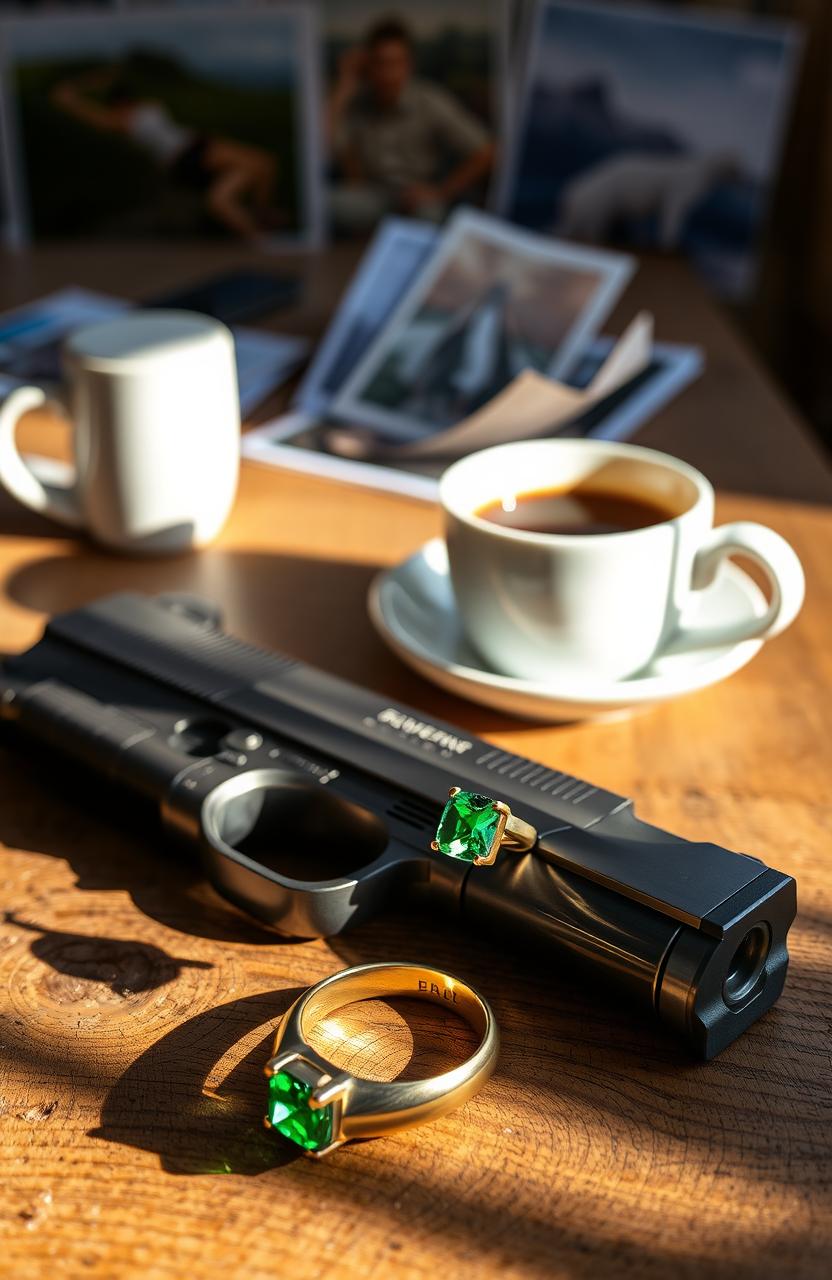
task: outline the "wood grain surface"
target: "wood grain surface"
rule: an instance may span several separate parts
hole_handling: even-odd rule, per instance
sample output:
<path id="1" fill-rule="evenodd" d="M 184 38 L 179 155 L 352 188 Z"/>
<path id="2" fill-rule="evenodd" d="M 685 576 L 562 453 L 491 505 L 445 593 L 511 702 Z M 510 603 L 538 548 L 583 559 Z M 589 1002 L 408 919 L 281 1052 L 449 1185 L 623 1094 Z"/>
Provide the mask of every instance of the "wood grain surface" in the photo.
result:
<path id="1" fill-rule="evenodd" d="M 5 921 L 0 927 L 0 1273 L 15 1276 L 311 1278 L 560 1277 L 826 1277 L 832 1248 L 831 1175 L 832 890 L 830 883 L 832 515 L 820 505 L 721 494 L 717 517 L 761 519 L 791 539 L 805 563 L 809 588 L 801 619 L 742 672 L 718 687 L 632 719 L 593 725 L 534 727 L 444 695 L 403 668 L 373 633 L 363 603 L 373 573 L 405 555 L 439 528 L 432 507 L 245 465 L 237 507 L 218 545 L 201 554 L 158 561 L 112 557 L 0 502 L 0 648 L 14 653 L 36 640 L 46 615 L 115 589 L 190 590 L 222 602 L 230 629 L 463 725 L 506 747 L 636 797 L 640 816 L 684 835 L 751 852 L 798 878 L 800 908 L 786 989 L 777 1006 L 713 1063 L 696 1063 L 669 1035 L 602 991 L 592 990 L 553 955 L 534 965 L 498 942 L 402 913 L 326 942 L 285 943 L 234 914 L 146 827 L 104 795 L 62 779 L 52 759 L 0 747 L 0 878 Z M 504 1041 L 499 1071 L 474 1100 L 431 1126 L 341 1149 L 325 1161 L 310 1162 L 263 1129 L 264 1063 L 279 1016 L 304 987 L 347 963 L 418 955 L 471 979 L 492 1001 Z M 456 1020 L 416 1006 L 373 1003 L 348 1009 L 320 1044 L 339 1061 L 363 1073 L 431 1072 L 464 1055 L 471 1041 Z M 799 487 L 803 443 L 772 410 L 783 437 L 781 480 Z M 747 366 L 738 378 L 736 409 L 770 395 Z M 54 427 L 36 419 L 23 429 L 25 445 L 54 447 Z"/>

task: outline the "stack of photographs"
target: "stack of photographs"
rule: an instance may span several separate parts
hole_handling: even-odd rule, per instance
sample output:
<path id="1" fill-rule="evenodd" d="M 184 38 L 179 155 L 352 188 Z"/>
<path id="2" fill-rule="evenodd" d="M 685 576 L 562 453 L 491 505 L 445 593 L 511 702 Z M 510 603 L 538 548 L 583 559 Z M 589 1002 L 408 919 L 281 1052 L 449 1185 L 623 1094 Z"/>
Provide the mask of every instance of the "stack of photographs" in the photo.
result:
<path id="1" fill-rule="evenodd" d="M 287 415 L 244 435 L 243 456 L 264 462 L 428 499 L 435 498 L 437 479 L 449 459 L 431 451 L 447 430 L 477 414 L 527 369 L 576 387 L 587 387 L 613 347 L 612 339 L 597 336 L 600 328 L 633 273 L 634 261 L 625 255 L 585 249 L 519 230 L 478 211 L 463 209 L 454 214 L 442 232 L 431 224 L 401 219 L 387 219 L 376 235 L 334 317 Z M 656 344 L 645 369 L 557 431 L 611 438 L 625 437 L 701 371 L 702 359 L 697 349 Z"/>
<path id="2" fill-rule="evenodd" d="M 475 210 L 461 210 L 452 216 L 419 271 L 334 398 L 333 414 L 377 429 L 386 435 L 411 440 L 454 425 L 486 404 L 526 367 L 555 378 L 563 377 L 611 309 L 634 270 L 634 261 L 626 256 L 585 249 L 519 230 Z"/>

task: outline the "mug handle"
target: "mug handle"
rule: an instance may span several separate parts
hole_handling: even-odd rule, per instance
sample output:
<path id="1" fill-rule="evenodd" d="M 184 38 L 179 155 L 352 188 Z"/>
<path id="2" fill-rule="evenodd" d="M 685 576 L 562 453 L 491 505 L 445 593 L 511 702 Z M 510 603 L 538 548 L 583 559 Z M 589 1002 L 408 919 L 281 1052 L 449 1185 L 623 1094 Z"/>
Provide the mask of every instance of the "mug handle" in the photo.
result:
<path id="1" fill-rule="evenodd" d="M 42 389 L 28 386 L 15 389 L 0 406 L 0 482 L 21 503 L 39 513 L 73 527 L 79 527 L 83 521 L 76 490 L 72 487 L 54 485 L 41 481 L 26 463 L 17 446 L 15 435 L 18 419 L 29 410 L 41 407 L 48 402 L 62 410 L 62 405 L 48 397 Z"/>
<path id="2" fill-rule="evenodd" d="M 802 565 L 795 551 L 783 537 L 770 528 L 754 522 L 740 521 L 715 528 L 702 543 L 694 559 L 691 583 L 692 591 L 700 591 L 712 586 L 723 561 L 731 555 L 742 554 L 754 562 L 764 572 L 770 587 L 771 599 L 765 612 L 761 616 L 711 628 L 681 627 L 670 642 L 668 652 L 711 646 L 733 645 L 749 639 L 768 639 L 785 630 L 799 613 L 805 595 L 805 580 Z"/>

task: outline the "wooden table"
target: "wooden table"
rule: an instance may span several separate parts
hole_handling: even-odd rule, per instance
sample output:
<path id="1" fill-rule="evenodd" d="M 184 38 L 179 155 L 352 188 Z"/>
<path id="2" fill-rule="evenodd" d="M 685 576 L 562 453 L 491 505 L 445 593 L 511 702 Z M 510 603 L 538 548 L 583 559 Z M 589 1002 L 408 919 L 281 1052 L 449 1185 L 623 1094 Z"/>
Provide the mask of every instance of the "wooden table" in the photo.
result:
<path id="1" fill-rule="evenodd" d="M 819 505 L 722 493 L 719 519 L 763 519 L 793 541 L 805 564 L 810 589 L 801 619 L 741 673 L 717 688 L 633 719 L 598 725 L 534 727 L 447 697 L 405 670 L 373 634 L 362 603 L 372 575 L 437 531 L 431 507 L 245 465 L 236 510 L 218 545 L 201 555 L 161 561 L 123 560 L 98 551 L 6 506 L 0 509 L 1 647 L 12 653 L 34 642 L 47 614 L 118 588 L 195 591 L 222 602 L 231 629 L 466 726 L 500 744 L 636 797 L 640 816 L 684 835 L 750 851 L 798 878 L 801 905 L 788 984 L 779 1004 L 716 1061 L 698 1064 L 658 1027 L 584 985 L 552 959 L 540 969 L 479 938 L 406 916 L 375 922 L 330 942 L 283 943 L 236 916 L 155 838 L 112 807 L 61 786 L 45 756 L 36 767 L 5 745 L 0 770 L 3 907 L 10 913 L 0 935 L 1 1272 L 16 1277 L 314 1277 L 630 1276 L 821 1277 L 830 1258 L 830 1076 L 832 901 L 829 876 L 832 654 L 829 643 L 832 516 Z M 464 1110 L 410 1133 L 342 1149 L 325 1162 L 304 1161 L 262 1128 L 264 1059 L 279 1015 L 303 987 L 345 964 L 405 954 L 426 956 L 472 979 L 493 1001 L 504 1040 L 499 1072 Z M 712 307 L 690 285 L 658 318 L 661 336 L 687 337 L 686 314 L 713 335 L 712 371 L 643 437 L 726 468 L 722 474 L 821 502 L 827 480 L 807 438 Z M 385 1073 L 435 1071 L 465 1047 L 456 1019 L 376 1003 L 353 1009 L 323 1046 L 353 1070 Z M 14 280 L 9 294 L 70 279 L 47 254 Z M 742 477 L 731 421 L 755 418 L 767 451 L 748 450 Z M 23 428 L 30 448 L 53 444 L 53 425 L 36 421 Z M 682 438 L 697 399 L 704 414 L 698 439 Z M 83 283 L 105 284 L 106 270 L 91 260 Z M 658 312 L 659 282 L 644 285 Z"/>
<path id="2" fill-rule="evenodd" d="M 706 356 L 708 373 L 641 430 L 638 441 L 676 453 L 707 473 L 717 486 L 733 491 L 826 503 L 832 501 L 832 471 L 808 428 L 683 262 L 660 257 L 645 259 L 612 316 L 608 330 L 619 333 L 640 308 L 654 313 L 658 340 L 700 345 Z M 238 247 L 208 249 L 186 243 L 173 247 L 116 245 L 94 249 L 52 247 L 18 255 L 0 254 L 0 310 L 71 283 L 140 300 L 160 295 L 227 269 L 286 270 L 301 277 L 303 289 L 298 305 L 279 312 L 269 323 L 278 331 L 319 336 L 331 315 L 333 304 L 355 268 L 361 250 L 347 245 L 323 254 L 264 261 L 262 256 Z M 262 407 L 257 420 L 268 418 L 286 399 L 280 394 Z"/>

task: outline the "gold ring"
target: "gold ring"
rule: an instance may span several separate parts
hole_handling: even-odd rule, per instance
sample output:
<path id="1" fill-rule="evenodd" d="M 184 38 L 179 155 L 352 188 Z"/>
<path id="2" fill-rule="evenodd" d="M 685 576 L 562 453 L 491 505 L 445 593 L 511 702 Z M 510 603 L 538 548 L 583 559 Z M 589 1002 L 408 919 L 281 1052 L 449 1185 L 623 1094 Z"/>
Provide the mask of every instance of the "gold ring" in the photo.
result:
<path id="1" fill-rule="evenodd" d="M 274 1041 L 273 1054 L 264 1069 L 269 1081 L 268 1107 L 265 1124 L 299 1146 L 307 1156 L 321 1157 L 351 1139 L 375 1137 L 440 1117 L 468 1100 L 492 1074 L 498 1055 L 499 1035 L 489 1004 L 462 980 L 429 966 L 413 963 L 383 962 L 352 967 L 328 977 L 305 992 L 286 1013 Z M 421 998 L 452 1009 L 473 1026 L 481 1040 L 473 1056 L 448 1072 L 424 1080 L 380 1082 L 356 1077 L 332 1065 L 307 1043 L 310 1028 L 336 1009 L 355 1001 L 395 996 Z"/>
<path id="2" fill-rule="evenodd" d="M 447 856 L 479 866 L 493 864 L 501 846 L 518 852 L 531 850 L 537 842 L 538 832 L 533 826 L 514 816 L 506 803 L 486 796 L 452 787 L 449 792 L 449 798 L 442 813 L 431 848 Z"/>

